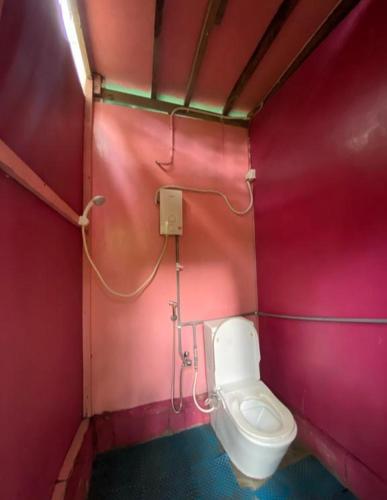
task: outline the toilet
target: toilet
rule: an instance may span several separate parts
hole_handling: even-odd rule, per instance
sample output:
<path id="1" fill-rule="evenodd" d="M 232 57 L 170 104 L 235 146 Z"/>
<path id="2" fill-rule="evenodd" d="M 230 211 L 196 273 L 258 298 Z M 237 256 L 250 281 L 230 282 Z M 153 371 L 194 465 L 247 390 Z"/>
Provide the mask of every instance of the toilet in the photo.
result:
<path id="1" fill-rule="evenodd" d="M 297 426 L 291 413 L 260 379 L 260 355 L 258 335 L 253 323 L 242 317 L 204 322 L 204 333 L 206 357 L 206 368 L 208 391 L 210 396 L 216 395 L 218 402 L 217 409 L 211 413 L 211 424 L 219 440 L 233 463 L 243 474 L 256 479 L 263 479 L 273 474 L 297 433 Z"/>

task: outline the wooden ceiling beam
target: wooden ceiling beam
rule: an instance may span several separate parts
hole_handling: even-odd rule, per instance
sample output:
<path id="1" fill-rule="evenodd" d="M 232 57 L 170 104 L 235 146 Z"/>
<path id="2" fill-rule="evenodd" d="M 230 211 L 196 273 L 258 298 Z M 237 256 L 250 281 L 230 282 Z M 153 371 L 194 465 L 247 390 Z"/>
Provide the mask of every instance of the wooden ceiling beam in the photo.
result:
<path id="1" fill-rule="evenodd" d="M 100 94 L 94 94 L 95 99 L 105 101 L 112 102 L 116 104 L 126 105 L 132 107 L 146 109 L 170 114 L 175 109 L 180 106 L 175 103 L 168 102 L 150 98 L 135 95 L 108 89 L 102 88 Z M 219 114 L 210 115 L 204 114 L 208 111 L 195 108 L 191 108 L 187 111 L 181 111 L 179 114 L 195 118 L 218 122 L 222 122 L 226 124 L 247 128 L 249 123 L 247 119 L 242 119 L 238 118 L 232 119 L 225 119 L 223 115 Z"/>
<path id="2" fill-rule="evenodd" d="M 293 10 L 297 4 L 299 0 L 283 0 L 272 20 L 259 41 L 254 51 L 235 84 L 227 99 L 223 109 L 223 114 L 228 115 L 251 77 L 281 30 Z"/>
<path id="3" fill-rule="evenodd" d="M 270 90 L 257 104 L 249 114 L 250 118 L 254 116 L 262 107 L 265 102 L 274 95 L 297 70 L 307 58 L 319 45 L 335 28 L 352 10 L 361 0 L 341 0 L 333 9 L 317 30 L 307 42 Z"/>
<path id="4" fill-rule="evenodd" d="M 215 21 L 214 21 L 216 25 L 220 25 L 223 19 L 228 2 L 228 0 L 221 0 L 216 14 Z"/>
<path id="5" fill-rule="evenodd" d="M 222 18 L 226 7 L 226 0 L 209 0 L 208 3 L 199 38 L 195 52 L 187 85 L 185 95 L 184 106 L 189 106 L 194 90 L 194 89 L 205 54 L 208 42 L 208 38 L 211 31 L 215 24 L 220 24 Z"/>
<path id="6" fill-rule="evenodd" d="M 162 25 L 162 20 L 164 4 L 164 0 L 156 0 L 154 31 L 153 57 L 152 77 L 151 90 L 151 98 L 155 99 L 157 95 L 157 82 L 159 62 L 160 42 L 160 37 Z"/>

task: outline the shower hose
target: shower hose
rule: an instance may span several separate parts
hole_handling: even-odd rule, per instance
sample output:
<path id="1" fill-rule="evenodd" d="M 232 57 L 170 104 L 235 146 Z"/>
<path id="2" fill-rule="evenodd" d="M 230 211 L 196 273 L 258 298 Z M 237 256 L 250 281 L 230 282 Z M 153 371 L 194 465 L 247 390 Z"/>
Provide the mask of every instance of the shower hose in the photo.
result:
<path id="1" fill-rule="evenodd" d="M 84 248 L 85 254 L 92 268 L 96 274 L 102 284 L 112 295 L 127 299 L 132 298 L 138 295 L 145 290 L 145 289 L 153 280 L 158 270 L 167 248 L 168 239 L 168 235 L 165 235 L 165 237 L 161 252 L 151 273 L 142 284 L 133 291 L 128 293 L 120 292 L 115 290 L 107 284 L 101 273 L 94 262 L 91 256 L 88 248 L 86 236 L 85 231 L 85 226 L 81 226 L 83 244 Z"/>

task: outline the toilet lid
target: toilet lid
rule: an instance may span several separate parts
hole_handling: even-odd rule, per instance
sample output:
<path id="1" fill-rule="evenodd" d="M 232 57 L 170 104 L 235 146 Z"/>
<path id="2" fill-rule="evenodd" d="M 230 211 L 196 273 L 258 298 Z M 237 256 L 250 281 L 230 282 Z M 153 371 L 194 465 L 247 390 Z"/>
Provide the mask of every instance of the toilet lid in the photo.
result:
<path id="1" fill-rule="evenodd" d="M 219 387 L 247 379 L 252 379 L 259 380 L 260 376 L 259 369 L 260 356 L 258 338 L 257 332 L 252 322 L 240 317 L 235 317 L 223 321 L 218 327 L 214 333 L 213 340 L 214 350 L 216 386 Z"/>

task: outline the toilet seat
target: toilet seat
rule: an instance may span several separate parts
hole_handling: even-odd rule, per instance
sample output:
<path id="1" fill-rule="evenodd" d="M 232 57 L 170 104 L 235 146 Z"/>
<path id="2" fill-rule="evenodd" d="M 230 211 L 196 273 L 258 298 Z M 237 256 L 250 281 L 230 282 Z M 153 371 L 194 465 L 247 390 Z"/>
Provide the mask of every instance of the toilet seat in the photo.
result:
<path id="1" fill-rule="evenodd" d="M 294 438 L 297 432 L 297 428 L 293 417 L 289 410 L 279 401 L 263 382 L 259 381 L 253 383 L 247 384 L 240 383 L 236 388 L 234 383 L 228 387 L 219 388 L 219 392 L 225 408 L 241 432 L 254 441 L 263 443 L 274 446 L 280 445 L 281 446 L 287 441 L 291 442 Z"/>

